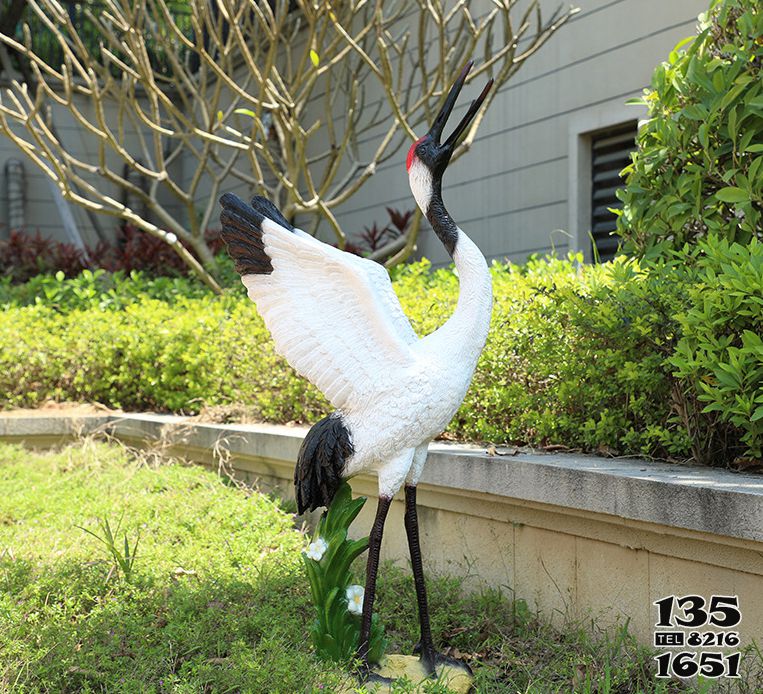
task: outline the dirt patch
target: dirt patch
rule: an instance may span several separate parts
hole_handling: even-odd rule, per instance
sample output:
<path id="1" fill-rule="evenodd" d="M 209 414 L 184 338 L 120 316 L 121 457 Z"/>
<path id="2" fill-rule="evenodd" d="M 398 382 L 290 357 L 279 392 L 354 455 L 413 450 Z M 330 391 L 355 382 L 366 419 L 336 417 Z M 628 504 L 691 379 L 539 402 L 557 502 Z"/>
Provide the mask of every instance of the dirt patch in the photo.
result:
<path id="1" fill-rule="evenodd" d="M 0 416 L 5 417 L 47 417 L 58 416 L 65 417 L 95 415 L 105 415 L 109 414 L 120 413 L 120 410 L 114 410 L 98 403 L 55 402 L 49 401 L 36 408 L 24 408 L 9 410 L 0 410 Z"/>

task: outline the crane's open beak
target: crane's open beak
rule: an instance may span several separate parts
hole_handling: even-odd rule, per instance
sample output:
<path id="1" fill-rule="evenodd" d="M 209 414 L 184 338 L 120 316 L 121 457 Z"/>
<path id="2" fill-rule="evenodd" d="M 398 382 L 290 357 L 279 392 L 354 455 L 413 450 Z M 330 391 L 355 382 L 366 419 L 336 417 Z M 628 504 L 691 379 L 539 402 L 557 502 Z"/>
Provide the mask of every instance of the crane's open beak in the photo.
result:
<path id="1" fill-rule="evenodd" d="M 473 119 L 487 95 L 493 83 L 492 77 L 488 82 L 477 99 L 473 101 L 464 116 L 445 142 L 441 144 L 441 139 L 444 127 L 450 115 L 468 74 L 474 64 L 471 59 L 463 68 L 458 78 L 451 88 L 446 99 L 433 124 L 428 134 L 437 145 L 441 145 L 443 149 L 452 152 L 462 135 Z"/>

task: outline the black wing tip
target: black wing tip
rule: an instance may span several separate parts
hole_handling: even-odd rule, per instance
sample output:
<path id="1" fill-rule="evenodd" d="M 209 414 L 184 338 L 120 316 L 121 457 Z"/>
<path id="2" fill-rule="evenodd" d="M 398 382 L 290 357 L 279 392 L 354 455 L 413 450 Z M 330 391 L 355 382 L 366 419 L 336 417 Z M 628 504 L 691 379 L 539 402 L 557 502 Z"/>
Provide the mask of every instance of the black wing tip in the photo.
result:
<path id="1" fill-rule="evenodd" d="M 264 216 L 236 195 L 232 193 L 225 193 L 220 197 L 219 201 L 223 209 L 223 213 L 235 214 L 252 224 L 258 227 L 262 222 Z"/>
<path id="2" fill-rule="evenodd" d="M 222 227 L 221 236 L 226 244 L 229 253 L 234 260 L 236 269 L 241 275 L 252 274 L 270 274 L 273 270 L 271 259 L 266 253 L 262 241 L 262 221 L 267 218 L 292 232 L 294 228 L 271 201 L 262 196 L 255 196 L 250 205 L 233 193 L 224 193 L 219 199 L 222 210 L 220 217 Z"/>
<path id="3" fill-rule="evenodd" d="M 270 258 L 265 251 L 262 239 L 261 225 L 264 217 L 256 210 L 232 193 L 225 193 L 220 198 L 220 203 L 223 209 L 220 215 L 221 227 L 221 237 L 225 243 L 229 254 L 234 261 L 236 270 L 240 275 L 257 274 L 270 274 L 273 270 L 272 263 Z"/>
<path id="4" fill-rule="evenodd" d="M 251 206 L 258 214 L 275 222 L 284 228 L 290 231 L 294 232 L 294 227 L 284 216 L 275 204 L 267 198 L 263 196 L 254 196 L 251 202 Z"/>
<path id="5" fill-rule="evenodd" d="M 334 413 L 314 424 L 306 435 L 299 452 L 294 477 L 296 498 L 299 514 L 329 506 L 342 482 L 346 460 L 354 453 L 350 433 L 339 414 Z"/>

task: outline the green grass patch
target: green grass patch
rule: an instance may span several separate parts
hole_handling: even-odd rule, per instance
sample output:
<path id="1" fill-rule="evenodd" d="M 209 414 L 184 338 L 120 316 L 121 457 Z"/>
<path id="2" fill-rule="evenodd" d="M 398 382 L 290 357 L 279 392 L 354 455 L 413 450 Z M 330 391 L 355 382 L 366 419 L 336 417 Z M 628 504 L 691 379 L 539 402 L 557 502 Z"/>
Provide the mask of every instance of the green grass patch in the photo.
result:
<path id="1" fill-rule="evenodd" d="M 299 553 L 307 541 L 278 501 L 238 486 L 208 470 L 171 461 L 159 462 L 120 447 L 88 440 L 56 451 L 40 453 L 0 443 L 0 691 L 25 692 L 337 692 L 343 672 L 319 662 L 311 651 L 308 631 L 312 616 L 309 589 Z M 439 578 L 430 582 L 434 635 L 439 646 L 470 661 L 477 675 L 477 692 L 632 692 L 677 691 L 680 685 L 655 685 L 650 652 L 638 647 L 625 630 L 592 637 L 590 629 L 576 626 L 558 632 L 531 614 L 522 601 L 511 602 L 495 590 L 464 596 L 458 578 Z M 410 652 L 418 636 L 415 597 L 409 573 L 387 565 L 381 573 L 378 604 L 392 652 Z M 437 684 L 427 687 L 432 693 L 445 691 Z M 113 540 L 105 543 L 107 520 Z M 130 557 L 130 571 L 124 571 L 123 560 Z"/>

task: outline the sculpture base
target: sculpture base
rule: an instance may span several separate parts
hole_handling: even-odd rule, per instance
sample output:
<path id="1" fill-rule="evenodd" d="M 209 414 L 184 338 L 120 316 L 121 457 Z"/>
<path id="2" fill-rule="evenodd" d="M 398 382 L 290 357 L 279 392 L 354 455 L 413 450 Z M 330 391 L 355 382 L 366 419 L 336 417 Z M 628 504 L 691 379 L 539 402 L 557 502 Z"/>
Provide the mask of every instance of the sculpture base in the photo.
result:
<path id="1" fill-rule="evenodd" d="M 379 667 L 374 669 L 375 673 L 392 680 L 406 678 L 415 684 L 420 684 L 426 680 L 427 676 L 417 656 L 399 655 L 389 655 L 384 658 Z M 466 694 L 471 691 L 473 678 L 466 670 L 450 664 L 441 664 L 437 669 L 438 681 L 448 686 L 451 691 L 457 694 Z M 379 684 L 372 682 L 364 684 L 369 692 L 375 692 L 379 694 L 385 694 L 391 691 L 390 685 Z"/>

